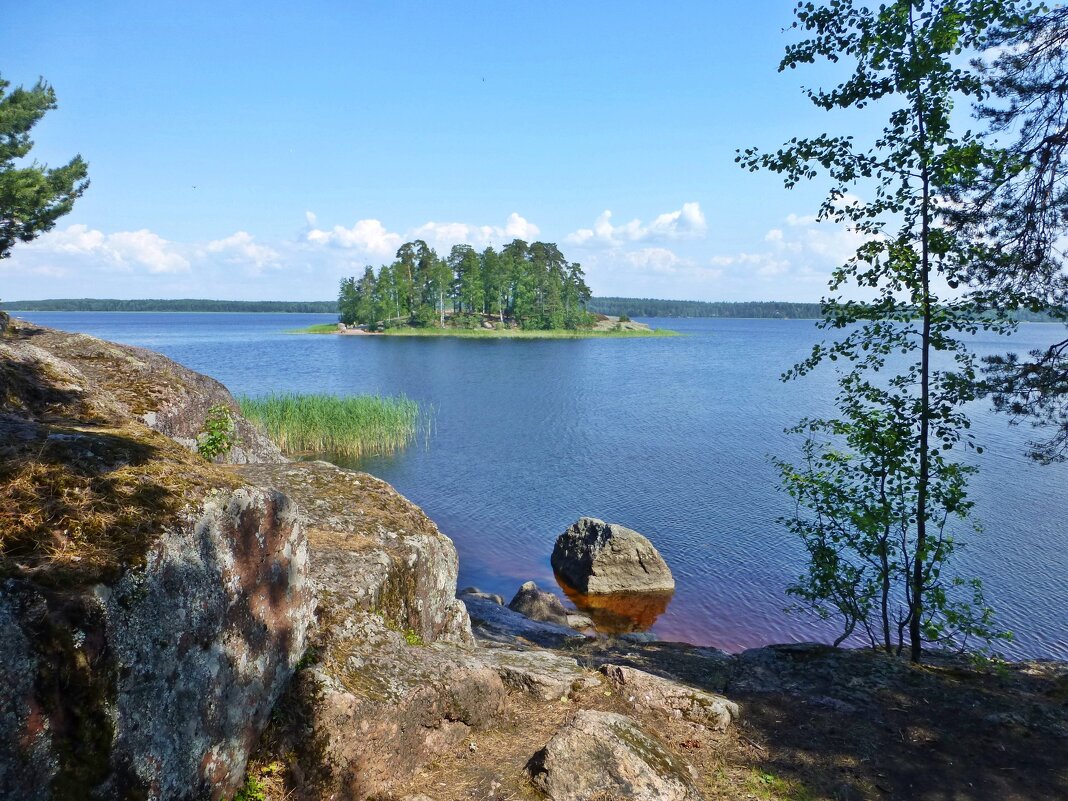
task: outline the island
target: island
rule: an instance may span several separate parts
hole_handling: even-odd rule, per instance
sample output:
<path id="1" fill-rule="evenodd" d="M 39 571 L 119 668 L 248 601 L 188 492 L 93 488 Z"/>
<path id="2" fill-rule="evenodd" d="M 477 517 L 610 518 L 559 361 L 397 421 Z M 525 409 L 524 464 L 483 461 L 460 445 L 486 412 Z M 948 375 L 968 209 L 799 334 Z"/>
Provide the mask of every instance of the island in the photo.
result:
<path id="1" fill-rule="evenodd" d="M 309 333 L 346 333 L 428 336 L 529 337 L 656 336 L 673 335 L 633 321 L 625 314 L 614 316 L 593 313 L 587 308 L 592 295 L 579 262 L 568 262 L 556 244 L 515 239 L 498 252 L 491 246 L 479 252 L 469 244 L 454 245 L 447 257 L 441 257 L 422 240 L 405 243 L 397 251 L 395 260 L 376 269 L 368 265 L 361 276 L 341 279 L 338 298 L 338 324 L 313 326 L 302 331 Z"/>

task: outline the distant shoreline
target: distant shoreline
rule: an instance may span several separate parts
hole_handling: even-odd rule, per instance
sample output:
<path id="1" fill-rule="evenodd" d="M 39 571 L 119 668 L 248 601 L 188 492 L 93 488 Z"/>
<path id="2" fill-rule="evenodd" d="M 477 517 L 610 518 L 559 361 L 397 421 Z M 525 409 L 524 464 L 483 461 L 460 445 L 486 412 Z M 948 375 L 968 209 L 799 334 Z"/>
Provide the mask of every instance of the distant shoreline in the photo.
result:
<path id="1" fill-rule="evenodd" d="M 289 333 L 300 334 L 375 337 L 417 337 L 430 338 L 451 337 L 475 339 L 572 339 L 669 337 L 682 336 L 679 332 L 668 329 L 656 328 L 640 325 L 632 328 L 614 329 L 599 328 L 583 329 L 531 329 L 509 328 L 427 328 L 399 327 L 377 332 L 355 329 L 340 329 L 336 323 L 315 325 L 300 329 L 292 329 Z"/>
<path id="2" fill-rule="evenodd" d="M 201 299 L 84 299 L 46 299 L 26 301 L 0 301 L 0 309 L 15 314 L 22 312 L 64 312 L 184 313 L 299 314 L 337 314 L 337 301 L 232 301 Z M 755 320 L 762 319 L 815 321 L 821 319 L 821 306 L 817 303 L 797 303 L 773 301 L 729 302 L 666 300 L 634 298 L 594 297 L 587 305 L 589 311 L 614 317 L 624 314 L 631 318 L 660 319 L 678 319 Z M 1021 312 L 1016 315 L 1017 322 L 1063 323 L 1047 314 Z"/>

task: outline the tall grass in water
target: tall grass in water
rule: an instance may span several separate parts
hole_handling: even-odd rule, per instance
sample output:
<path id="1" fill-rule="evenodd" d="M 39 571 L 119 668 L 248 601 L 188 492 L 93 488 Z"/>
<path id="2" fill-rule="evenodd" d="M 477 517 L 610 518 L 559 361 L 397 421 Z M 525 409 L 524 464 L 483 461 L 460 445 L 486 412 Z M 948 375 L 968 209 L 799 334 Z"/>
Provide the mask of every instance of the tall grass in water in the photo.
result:
<path id="1" fill-rule="evenodd" d="M 389 397 L 364 395 L 343 397 L 321 394 L 301 394 L 286 393 L 255 397 L 242 396 L 238 399 L 243 415 L 262 429 L 285 452 L 291 454 L 314 452 L 330 453 L 355 458 L 372 455 L 388 455 L 406 447 L 415 436 L 420 418 L 418 403 L 403 396 Z"/>

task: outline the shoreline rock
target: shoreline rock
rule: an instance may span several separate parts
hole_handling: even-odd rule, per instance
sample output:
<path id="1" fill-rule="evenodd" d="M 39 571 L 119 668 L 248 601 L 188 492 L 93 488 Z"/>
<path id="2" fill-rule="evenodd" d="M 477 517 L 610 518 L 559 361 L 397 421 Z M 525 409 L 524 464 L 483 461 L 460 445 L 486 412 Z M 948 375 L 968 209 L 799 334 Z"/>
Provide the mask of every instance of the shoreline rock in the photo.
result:
<path id="1" fill-rule="evenodd" d="M 557 538 L 551 556 L 552 567 L 565 582 L 580 593 L 589 594 L 653 593 L 674 591 L 675 583 L 670 570 L 660 554 L 648 539 L 630 528 L 589 517 L 582 517 Z"/>

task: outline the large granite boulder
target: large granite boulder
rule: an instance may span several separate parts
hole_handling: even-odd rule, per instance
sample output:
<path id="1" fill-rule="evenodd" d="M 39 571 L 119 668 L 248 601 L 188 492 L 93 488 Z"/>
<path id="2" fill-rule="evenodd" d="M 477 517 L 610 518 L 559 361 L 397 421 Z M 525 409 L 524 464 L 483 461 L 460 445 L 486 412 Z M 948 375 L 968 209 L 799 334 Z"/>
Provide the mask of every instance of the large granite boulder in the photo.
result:
<path id="1" fill-rule="evenodd" d="M 247 759 L 301 656 L 315 604 L 308 579 L 307 539 L 293 504 L 279 492 L 251 486 L 146 425 L 140 409 L 165 405 L 170 382 L 181 370 L 145 371 L 130 388 L 122 386 L 122 366 L 109 376 L 106 361 L 134 356 L 96 340 L 15 324 L 0 343 L 0 563 L 0 775 L 0 798 L 36 800 L 97 798 L 216 799 L 232 794 L 242 782 Z"/>
<path id="2" fill-rule="evenodd" d="M 662 744 L 645 732 L 630 718 L 614 713 L 583 710 L 556 732 L 544 749 L 534 756 L 528 766 L 533 784 L 553 801 L 591 801 L 602 798 L 623 798 L 635 801 L 701 801 L 702 797 L 695 787 L 692 770 Z"/>
<path id="3" fill-rule="evenodd" d="M 463 603 L 456 599 L 457 556 L 453 544 L 417 507 L 380 479 L 322 462 L 243 465 L 235 470 L 244 480 L 277 488 L 299 504 L 312 551 L 311 580 L 319 600 L 318 625 L 310 641 L 315 663 L 301 670 L 284 698 L 265 737 L 263 761 L 289 764 L 288 787 L 295 799 L 345 798 L 359 799 L 386 793 L 415 774 L 421 767 L 494 719 L 506 693 L 499 668 L 475 658 L 469 618 Z"/>
<path id="4" fill-rule="evenodd" d="M 236 444 L 227 452 L 218 456 L 216 461 L 225 463 L 274 462 L 285 460 L 277 446 L 261 431 L 240 415 L 239 406 L 226 388 L 216 380 L 187 368 L 151 350 L 110 342 L 86 335 L 54 330 L 14 320 L 5 343 L 20 359 L 31 358 L 44 365 L 66 385 L 81 393 L 87 404 L 107 404 L 122 417 L 136 420 L 194 450 L 210 409 L 221 405 L 230 410 L 236 428 Z"/>
<path id="5" fill-rule="evenodd" d="M 314 555 L 311 570 L 317 596 L 338 610 L 375 613 L 396 629 L 408 631 L 425 642 L 448 641 L 459 643 L 473 643 L 467 609 L 456 597 L 458 558 L 453 542 L 439 531 L 426 514 L 387 483 L 368 474 L 343 469 L 326 462 L 291 462 L 276 464 L 248 464 L 235 469 L 249 483 L 276 488 L 298 503 L 307 528 L 310 547 Z"/>
<path id="6" fill-rule="evenodd" d="M 565 582 L 578 592 L 590 594 L 629 593 L 652 593 L 673 591 L 675 584 L 671 572 L 664 560 L 649 540 L 637 532 L 617 524 L 611 524 L 595 518 L 583 517 L 570 526 L 556 541 L 551 558 L 552 567 Z"/>
<path id="7" fill-rule="evenodd" d="M 534 581 L 523 583 L 507 607 L 533 620 L 561 625 L 568 625 L 568 611 L 557 596 L 539 589 Z"/>
<path id="8" fill-rule="evenodd" d="M 506 691 L 498 672 L 453 643 L 424 644 L 409 631 L 397 631 L 377 614 L 336 608 L 326 601 L 314 644 L 317 664 L 300 671 L 276 711 L 276 721 L 266 734 L 273 751 L 265 758 L 290 764 L 289 798 L 304 799 L 379 797 L 410 779 L 432 759 L 452 749 L 497 717 L 503 706 Z"/>

